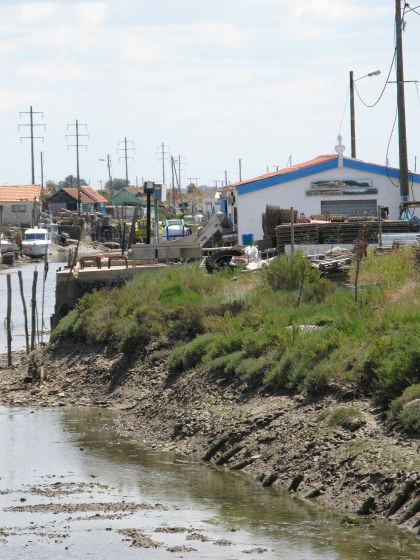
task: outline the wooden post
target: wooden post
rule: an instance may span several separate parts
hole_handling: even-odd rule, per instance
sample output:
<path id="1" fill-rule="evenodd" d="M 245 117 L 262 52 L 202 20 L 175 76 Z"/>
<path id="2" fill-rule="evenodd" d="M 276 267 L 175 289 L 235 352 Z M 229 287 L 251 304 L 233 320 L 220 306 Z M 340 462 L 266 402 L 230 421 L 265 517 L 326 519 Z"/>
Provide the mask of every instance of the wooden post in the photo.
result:
<path id="1" fill-rule="evenodd" d="M 31 351 L 34 350 L 35 345 L 36 325 L 36 291 L 38 272 L 36 268 L 34 271 L 32 290 L 32 295 L 31 304 L 32 308 L 31 317 Z"/>
<path id="2" fill-rule="evenodd" d="M 42 301 L 41 322 L 41 344 L 43 343 L 44 321 L 44 312 L 45 290 L 45 285 L 49 267 L 48 262 L 48 257 L 47 252 L 45 255 L 44 266 L 43 282 Z"/>
<path id="3" fill-rule="evenodd" d="M 357 304 L 358 298 L 358 281 L 360 265 L 360 238 L 358 238 L 357 243 L 357 261 L 355 279 L 355 301 Z"/>
<path id="4" fill-rule="evenodd" d="M 294 209 L 292 206 L 290 210 L 291 226 L 291 255 L 294 255 Z"/>
<path id="5" fill-rule="evenodd" d="M 378 211 L 377 209 L 378 215 L 378 240 L 379 248 L 382 248 L 382 220 L 381 209 L 382 209 L 380 205 L 378 205 Z"/>
<path id="6" fill-rule="evenodd" d="M 20 292 L 23 307 L 24 319 L 25 331 L 26 351 L 27 355 L 29 352 L 29 339 L 28 324 L 27 309 L 25 300 L 24 296 L 23 285 L 22 273 L 19 269 L 18 273 Z"/>
<path id="7" fill-rule="evenodd" d="M 12 364 L 12 359 L 11 344 L 12 340 L 11 329 L 11 315 L 12 303 L 11 280 L 11 275 L 7 273 L 7 317 L 6 321 L 7 333 L 7 346 L 8 366 L 10 367 Z"/>

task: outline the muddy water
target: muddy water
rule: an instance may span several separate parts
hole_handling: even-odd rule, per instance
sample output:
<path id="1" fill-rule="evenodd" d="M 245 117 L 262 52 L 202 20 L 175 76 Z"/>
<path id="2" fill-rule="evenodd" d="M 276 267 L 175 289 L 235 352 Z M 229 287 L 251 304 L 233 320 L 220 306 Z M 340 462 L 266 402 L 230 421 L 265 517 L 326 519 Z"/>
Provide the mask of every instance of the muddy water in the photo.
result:
<path id="1" fill-rule="evenodd" d="M 420 541 L 399 531 L 388 524 L 365 521 L 361 526 L 345 527 L 340 524 L 341 516 L 304 501 L 285 496 L 273 489 L 263 489 L 241 476 L 217 470 L 185 458 L 142 449 L 138 442 L 120 438 L 110 431 L 111 419 L 105 412 L 67 409 L 53 411 L 0 408 L 0 559 L 31 558 L 115 559 L 150 558 L 234 559 L 251 558 L 300 560 L 415 559 L 420 557 Z"/>

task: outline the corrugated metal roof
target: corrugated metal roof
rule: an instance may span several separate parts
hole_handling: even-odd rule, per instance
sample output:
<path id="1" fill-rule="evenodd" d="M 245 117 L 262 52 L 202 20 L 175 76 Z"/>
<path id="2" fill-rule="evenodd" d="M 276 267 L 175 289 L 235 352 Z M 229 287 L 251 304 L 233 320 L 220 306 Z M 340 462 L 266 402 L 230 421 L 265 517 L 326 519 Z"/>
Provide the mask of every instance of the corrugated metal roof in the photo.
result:
<path id="1" fill-rule="evenodd" d="M 39 199 L 41 191 L 41 185 L 0 185 L 0 202 L 10 202 L 29 201 L 33 202 L 35 198 Z"/>

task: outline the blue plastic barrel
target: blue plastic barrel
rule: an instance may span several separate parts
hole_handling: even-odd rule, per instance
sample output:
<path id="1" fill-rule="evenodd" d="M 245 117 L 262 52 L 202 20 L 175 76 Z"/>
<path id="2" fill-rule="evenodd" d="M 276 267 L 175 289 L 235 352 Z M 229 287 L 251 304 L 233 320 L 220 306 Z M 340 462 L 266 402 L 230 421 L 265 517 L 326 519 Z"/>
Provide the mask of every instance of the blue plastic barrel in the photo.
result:
<path id="1" fill-rule="evenodd" d="M 250 246 L 254 245 L 254 234 L 242 234 L 242 245 Z"/>

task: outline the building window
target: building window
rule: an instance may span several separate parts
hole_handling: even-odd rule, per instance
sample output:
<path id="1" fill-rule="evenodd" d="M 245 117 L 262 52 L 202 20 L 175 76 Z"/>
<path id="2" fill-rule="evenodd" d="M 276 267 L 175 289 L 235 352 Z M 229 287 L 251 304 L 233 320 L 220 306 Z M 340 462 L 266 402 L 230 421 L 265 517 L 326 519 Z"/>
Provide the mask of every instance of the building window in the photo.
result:
<path id="1" fill-rule="evenodd" d="M 11 206 L 11 211 L 15 213 L 24 213 L 26 210 L 26 206 L 21 204 L 16 204 Z"/>

